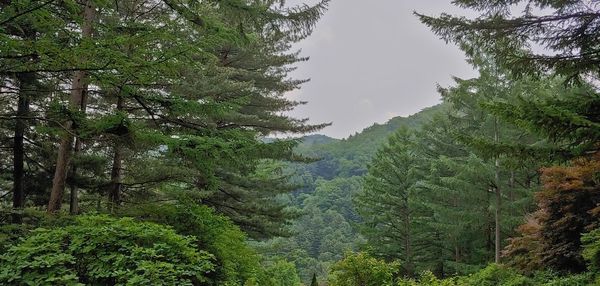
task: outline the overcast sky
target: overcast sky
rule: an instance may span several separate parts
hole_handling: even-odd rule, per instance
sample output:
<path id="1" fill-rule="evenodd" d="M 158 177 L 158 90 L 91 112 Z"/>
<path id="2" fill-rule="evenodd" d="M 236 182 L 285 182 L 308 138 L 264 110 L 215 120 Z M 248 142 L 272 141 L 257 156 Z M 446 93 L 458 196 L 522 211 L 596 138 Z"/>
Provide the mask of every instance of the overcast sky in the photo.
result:
<path id="1" fill-rule="evenodd" d="M 452 83 L 451 75 L 466 78 L 477 75 L 465 61 L 464 55 L 458 48 L 439 39 L 413 15 L 413 10 L 434 16 L 444 12 L 459 14 L 465 13 L 451 5 L 449 0 L 332 0 L 329 10 L 319 23 L 312 36 L 298 45 L 304 55 L 310 57 L 310 61 L 301 64 L 293 76 L 297 78 L 308 78 L 312 79 L 299 90 L 289 94 L 291 99 L 309 102 L 291 113 L 295 117 L 310 118 L 311 123 L 333 122 L 332 126 L 318 132 L 336 138 L 344 138 L 369 126 L 376 122 L 383 123 L 393 117 L 413 114 L 424 108 L 439 103 L 440 98 L 436 91 L 436 83 L 446 86 Z M 311 2 L 298 0 L 293 2 Z"/>

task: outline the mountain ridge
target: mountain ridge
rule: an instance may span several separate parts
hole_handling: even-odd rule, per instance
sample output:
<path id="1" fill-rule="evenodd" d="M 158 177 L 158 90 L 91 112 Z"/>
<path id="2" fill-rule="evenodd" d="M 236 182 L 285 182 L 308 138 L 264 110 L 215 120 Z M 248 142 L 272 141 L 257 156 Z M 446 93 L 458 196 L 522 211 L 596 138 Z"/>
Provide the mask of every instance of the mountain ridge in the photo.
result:
<path id="1" fill-rule="evenodd" d="M 297 152 L 305 156 L 316 158 L 321 158 L 321 160 L 309 165 L 310 172 L 313 177 L 320 177 L 326 179 L 330 179 L 337 176 L 347 177 L 363 175 L 366 171 L 367 165 L 376 152 L 387 140 L 388 136 L 395 132 L 400 128 L 417 129 L 431 119 L 438 113 L 443 111 L 447 107 L 443 103 L 422 109 L 420 112 L 404 117 L 400 116 L 392 118 L 383 124 L 376 123 L 344 139 L 337 139 L 321 134 L 308 135 L 298 139 L 302 142 L 296 148 Z"/>

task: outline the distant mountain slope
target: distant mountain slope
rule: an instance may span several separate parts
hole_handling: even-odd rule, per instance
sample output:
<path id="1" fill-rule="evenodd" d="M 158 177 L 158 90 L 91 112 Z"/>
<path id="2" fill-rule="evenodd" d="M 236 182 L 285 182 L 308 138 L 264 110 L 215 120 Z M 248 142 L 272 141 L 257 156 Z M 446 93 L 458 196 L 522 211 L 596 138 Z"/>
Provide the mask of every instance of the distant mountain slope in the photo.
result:
<path id="1" fill-rule="evenodd" d="M 336 139 L 328 137 L 324 135 L 312 135 L 304 137 L 302 143 L 297 147 L 297 151 L 306 156 L 322 158 L 320 161 L 310 164 L 307 167 L 314 178 L 320 177 L 326 179 L 331 179 L 335 177 L 344 177 L 359 176 L 365 173 L 367 165 L 370 160 L 380 146 L 386 142 L 388 136 L 397 130 L 402 127 L 413 129 L 418 128 L 431 119 L 436 113 L 443 112 L 445 105 L 440 104 L 435 106 L 427 108 L 413 115 L 406 117 L 394 117 L 384 124 L 375 124 L 365 129 L 361 132 L 353 135 L 345 139 Z"/>
<path id="2" fill-rule="evenodd" d="M 320 145 L 332 143 L 341 141 L 342 140 L 330 137 L 320 134 L 314 134 L 316 135 L 311 135 L 305 136 L 301 138 L 302 142 L 301 144 L 304 148 L 308 148 L 308 146 L 316 145 Z"/>

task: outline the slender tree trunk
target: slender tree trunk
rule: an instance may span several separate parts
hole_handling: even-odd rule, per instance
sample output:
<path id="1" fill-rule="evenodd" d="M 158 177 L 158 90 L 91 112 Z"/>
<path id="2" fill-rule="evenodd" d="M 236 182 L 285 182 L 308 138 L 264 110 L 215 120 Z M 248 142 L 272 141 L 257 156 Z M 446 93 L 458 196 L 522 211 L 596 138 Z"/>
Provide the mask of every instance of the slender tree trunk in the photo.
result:
<path id="1" fill-rule="evenodd" d="M 405 239 L 406 261 L 406 266 L 407 274 L 410 276 L 414 275 L 413 274 L 412 254 L 411 243 L 411 228 L 410 211 L 408 199 L 408 195 L 404 198 L 404 202 L 406 206 L 405 217 L 405 224 L 406 234 Z"/>
<path id="2" fill-rule="evenodd" d="M 69 212 L 71 215 L 75 215 L 79 213 L 78 194 L 78 189 L 77 182 L 73 181 L 71 184 L 70 189 L 70 193 Z M 74 156 L 76 156 L 79 151 L 80 151 L 82 143 L 80 138 L 76 138 L 75 141 Z M 71 169 L 71 176 L 74 180 L 77 176 L 77 168 L 74 164 Z"/>
<path id="3" fill-rule="evenodd" d="M 73 181 L 70 187 L 70 197 L 69 212 L 71 215 L 75 215 L 79 213 L 79 205 L 78 196 L 79 190 L 77 184 L 77 182 Z M 86 83 L 83 90 L 81 106 L 81 110 L 84 114 L 86 112 L 87 104 L 87 92 L 88 88 Z M 82 148 L 83 142 L 81 138 L 75 138 L 75 145 L 73 155 L 76 156 L 80 152 Z M 71 176 L 74 180 L 77 176 L 77 166 L 73 165 L 71 169 Z"/>
<path id="4" fill-rule="evenodd" d="M 513 170 L 511 170 L 509 182 L 509 190 L 508 197 L 509 211 L 511 216 L 514 216 L 515 211 L 513 205 L 514 207 L 513 203 L 515 200 L 515 171 Z"/>
<path id="5" fill-rule="evenodd" d="M 496 155 L 495 164 L 495 192 L 496 198 L 495 221 L 495 263 L 500 263 L 501 238 L 501 230 L 500 232 L 501 224 L 500 220 L 501 212 L 502 200 L 501 196 L 500 181 L 499 166 L 500 168 L 499 159 Z M 498 120 L 495 117 L 494 132 L 494 140 L 497 144 L 499 141 Z"/>
<path id="6" fill-rule="evenodd" d="M 495 221 L 495 263 L 500 263 L 501 240 L 501 221 L 500 223 L 501 209 L 502 202 L 501 195 L 501 190 L 497 186 L 496 191 L 496 200 Z"/>
<path id="7" fill-rule="evenodd" d="M 455 262 L 458 263 L 460 262 L 460 249 L 458 244 L 458 240 L 457 242 L 455 238 Z"/>
<path id="8" fill-rule="evenodd" d="M 24 161 L 25 151 L 24 138 L 27 127 L 27 120 L 26 118 L 29 112 L 29 106 L 30 94 L 34 88 L 35 84 L 36 78 L 34 73 L 22 73 L 17 75 L 17 79 L 19 83 L 19 91 L 13 145 L 13 207 L 14 211 L 13 218 L 14 223 L 21 223 L 21 216 L 19 212 L 24 208 L 25 204 L 24 175 L 25 177 Z"/>
<path id="9" fill-rule="evenodd" d="M 442 247 L 441 247 L 437 250 L 439 250 L 438 257 L 438 269 L 439 277 L 443 278 L 445 277 L 444 262 L 444 251 Z M 436 241 L 441 241 L 441 237 L 439 233 L 437 231 L 435 234 Z"/>
<path id="10" fill-rule="evenodd" d="M 494 225 L 494 219 L 490 211 L 488 211 L 488 207 L 487 206 L 484 210 L 484 211 L 486 215 L 487 226 L 485 230 L 486 242 L 486 249 L 491 255 L 491 253 L 494 248 L 494 241 L 491 239 L 494 235 L 492 229 L 493 231 Z M 491 193 L 494 191 L 491 188 L 486 191 L 486 202 L 490 205 L 492 200 L 491 197 Z"/>
<path id="11" fill-rule="evenodd" d="M 122 162 L 123 158 L 123 148 L 118 140 L 114 147 L 113 163 L 111 173 L 111 182 L 109 192 L 109 201 L 111 212 L 117 207 L 118 207 L 121 201 Z M 123 97 L 120 95 L 118 95 L 117 102 L 117 111 L 121 111 L 123 108 Z"/>
<path id="12" fill-rule="evenodd" d="M 73 141 L 74 137 L 73 133 L 74 129 L 73 123 L 70 119 L 65 125 L 66 133 L 62 138 L 59 147 L 53 183 L 47 210 L 48 213 L 54 213 L 60 210 L 64 193 L 66 179 L 73 146 Z M 79 70 L 74 73 L 69 104 L 72 110 L 80 110 L 83 103 L 87 75 L 85 71 Z M 89 0 L 85 2 L 83 23 L 82 28 L 82 39 L 90 38 L 92 34 L 92 24 L 95 12 L 93 1 Z"/>
<path id="13" fill-rule="evenodd" d="M 111 173 L 111 182 L 109 192 L 109 202 L 111 209 L 111 211 L 120 204 L 121 198 L 121 186 L 122 166 L 123 152 L 122 147 L 118 145 L 114 147 L 113 163 Z"/>

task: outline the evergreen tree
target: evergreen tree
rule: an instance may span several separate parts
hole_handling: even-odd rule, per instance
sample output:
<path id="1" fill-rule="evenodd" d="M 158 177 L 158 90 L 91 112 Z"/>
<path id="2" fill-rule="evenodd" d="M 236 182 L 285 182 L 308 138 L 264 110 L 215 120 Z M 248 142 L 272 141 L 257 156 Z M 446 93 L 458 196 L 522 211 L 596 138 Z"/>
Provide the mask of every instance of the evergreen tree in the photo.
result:
<path id="1" fill-rule="evenodd" d="M 589 151 L 593 153 L 597 150 L 599 117 L 597 112 L 599 104 L 598 87 L 594 84 L 598 79 L 598 68 L 596 64 L 598 53 L 598 39 L 594 30 L 600 21 L 597 3 L 582 1 L 453 1 L 457 6 L 475 10 L 482 16 L 474 19 L 443 14 L 437 18 L 416 13 L 421 21 L 430 27 L 434 32 L 447 41 L 452 41 L 460 45 L 469 57 L 476 60 L 482 52 L 489 54 L 501 68 L 519 77 L 533 75 L 542 82 L 547 75 L 558 76 L 564 81 L 580 85 L 580 91 L 559 92 L 543 94 L 544 90 L 533 87 L 522 90 L 527 94 L 533 94 L 537 96 L 523 99 L 516 104 L 507 102 L 498 104 L 495 113 L 511 121 L 528 126 L 553 140 L 571 143 L 570 147 L 562 155 L 566 157 L 577 157 Z M 511 7 L 517 4 L 525 4 L 525 9 L 520 13 Z M 550 52 L 533 49 L 534 46 L 543 48 Z"/>
<path id="2" fill-rule="evenodd" d="M 374 253 L 378 256 L 400 260 L 405 274 L 412 275 L 415 271 L 414 267 L 415 245 L 421 239 L 415 235 L 416 219 L 419 215 L 419 207 L 415 197 L 415 185 L 419 173 L 416 156 L 411 150 L 412 135 L 406 130 L 402 129 L 389 138 L 389 142 L 380 149 L 371 163 L 364 181 L 363 191 L 356 196 L 356 205 L 363 220 L 362 225 L 362 233 L 374 248 Z"/>
<path id="3" fill-rule="evenodd" d="M 318 286 L 317 278 L 316 277 L 316 273 L 314 273 L 312 277 L 311 283 L 310 286 Z"/>
<path id="4" fill-rule="evenodd" d="M 286 7 L 283 1 L 264 1 L 193 1 L 189 3 L 170 1 L 66 2 L 59 4 L 53 2 L 19 1 L 2 2 L 1 28 L 2 62 L 3 89 L 13 90 L 21 81 L 13 75 L 32 77 L 26 92 L 16 93 L 40 101 L 33 102 L 35 114 L 26 112 L 26 101 L 15 98 L 8 101 L 18 112 L 2 114 L 2 122 L 17 132 L 15 146 L 21 146 L 21 133 L 33 131 L 23 123 L 45 125 L 28 137 L 45 141 L 32 141 L 30 148 L 15 148 L 13 175 L 16 207 L 22 207 L 22 162 L 32 150 L 49 143 L 49 151 L 43 148 L 42 178 L 54 173 L 54 181 L 48 202 L 48 212 L 60 211 L 66 185 L 71 188 L 70 209 L 75 214 L 81 208 L 113 211 L 129 203 L 174 198 L 166 186 L 177 183 L 199 203 L 208 205 L 231 218 L 255 238 L 286 233 L 282 228 L 293 215 L 277 199 L 278 194 L 290 191 L 286 176 L 269 164 L 281 160 L 300 160 L 291 149 L 297 143 L 292 140 L 263 141 L 259 139 L 275 132 L 302 133 L 317 130 L 326 125 L 309 125 L 305 119 L 296 119 L 281 114 L 301 104 L 284 98 L 284 93 L 298 88 L 305 80 L 288 79 L 288 74 L 296 63 L 307 60 L 291 49 L 292 44 L 307 37 L 329 2 L 322 1 L 312 6 Z M 53 84 L 50 99 L 42 100 L 44 92 L 37 82 Z M 90 197 L 103 197 L 102 203 L 96 204 Z M 59 145 L 51 146 L 58 136 L 62 139 Z M 52 156 L 58 159 L 54 164 L 45 159 Z M 47 154 L 58 149 L 58 155 Z M 88 200 L 80 203 L 79 196 Z M 40 123 L 26 117 L 35 117 Z"/>
<path id="5" fill-rule="evenodd" d="M 553 0 L 515 1 L 483 1 L 460 0 L 452 2 L 457 6 L 475 11 L 481 16 L 473 19 L 445 14 L 435 17 L 416 13 L 419 19 L 445 40 L 467 45 L 466 51 L 468 56 L 479 48 L 490 52 L 501 66 L 518 74 L 544 74 L 550 70 L 573 79 L 597 78 L 598 72 L 597 60 L 599 47 L 595 29 L 600 21 L 597 4 L 582 0 L 570 1 Z M 547 53 L 532 47 L 540 47 L 553 52 Z M 521 3 L 524 9 L 512 9 Z"/>
<path id="6" fill-rule="evenodd" d="M 462 128 L 444 116 L 440 116 L 424 127 L 422 131 L 417 133 L 416 150 L 424 159 L 424 173 L 417 186 L 429 214 L 422 219 L 428 233 L 425 244 L 429 246 L 422 254 L 423 258 L 431 263 L 424 265 L 438 275 L 443 276 L 452 273 L 462 273 L 467 272 L 489 260 L 493 251 L 494 243 L 493 238 L 494 220 L 491 196 L 494 165 L 476 155 L 465 143 L 458 139 L 457 133 Z"/>

